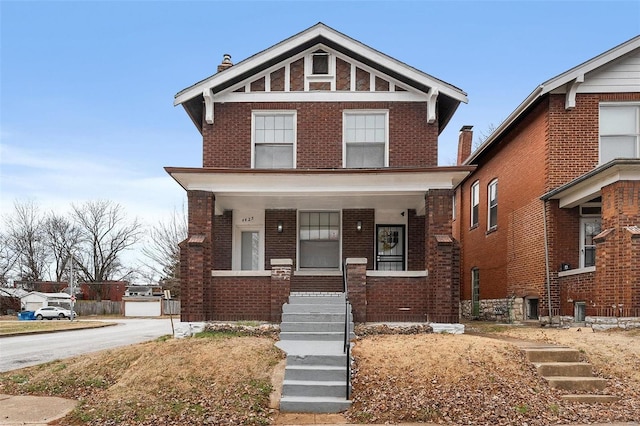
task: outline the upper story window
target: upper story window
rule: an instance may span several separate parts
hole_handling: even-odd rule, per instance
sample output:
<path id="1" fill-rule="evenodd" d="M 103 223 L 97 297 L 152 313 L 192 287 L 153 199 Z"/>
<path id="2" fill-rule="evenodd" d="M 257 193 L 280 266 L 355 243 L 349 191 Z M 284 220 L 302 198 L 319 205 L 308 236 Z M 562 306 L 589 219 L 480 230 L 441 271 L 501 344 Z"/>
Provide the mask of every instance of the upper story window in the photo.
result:
<path id="1" fill-rule="evenodd" d="M 359 112 L 349 111 L 344 113 L 344 126 L 343 136 L 344 140 L 343 155 L 343 163 L 346 168 L 378 168 L 388 166 L 388 113 L 385 111 L 361 111 Z"/>
<path id="2" fill-rule="evenodd" d="M 296 133 L 296 113 L 293 111 L 254 111 L 252 117 L 252 167 L 257 168 L 295 168 Z"/>
<path id="3" fill-rule="evenodd" d="M 600 104 L 600 111 L 599 127 L 600 139 L 600 163 L 603 164 L 617 158 L 640 158 L 640 104 L 624 103 L 613 103 L 611 104 Z"/>
<path id="4" fill-rule="evenodd" d="M 312 54 L 312 75 L 325 75 L 329 74 L 329 54 L 321 49 L 319 49 Z"/>
<path id="5" fill-rule="evenodd" d="M 470 225 L 472 228 L 478 226 L 479 212 L 479 182 L 477 181 L 472 184 L 470 196 L 471 196 L 470 203 L 471 207 L 470 218 Z"/>
<path id="6" fill-rule="evenodd" d="M 487 226 L 488 230 L 492 230 L 497 227 L 497 223 L 498 195 L 498 183 L 497 179 L 491 182 L 488 186 L 488 219 Z"/>

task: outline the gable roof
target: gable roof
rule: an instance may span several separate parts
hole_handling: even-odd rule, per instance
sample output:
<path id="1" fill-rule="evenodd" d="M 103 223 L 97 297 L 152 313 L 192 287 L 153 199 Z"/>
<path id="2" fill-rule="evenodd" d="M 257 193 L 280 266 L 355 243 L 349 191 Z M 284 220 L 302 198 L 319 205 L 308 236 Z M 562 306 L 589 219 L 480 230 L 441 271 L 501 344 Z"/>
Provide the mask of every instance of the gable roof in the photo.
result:
<path id="1" fill-rule="evenodd" d="M 454 86 L 382 53 L 325 25 L 321 22 L 230 67 L 184 89 L 175 95 L 174 105 L 182 105 L 199 129 L 202 115 L 203 92 L 210 90 L 214 95 L 238 83 L 320 43 L 325 45 L 370 67 L 388 75 L 417 90 L 426 94 L 436 88 L 438 95 L 438 111 L 441 131 L 452 117 L 460 102 L 468 102 L 466 93 Z"/>
<path id="2" fill-rule="evenodd" d="M 551 92 L 558 93 L 566 93 L 566 108 L 570 108 L 575 105 L 575 94 L 579 86 L 585 79 L 585 75 L 601 69 L 615 61 L 619 61 L 622 57 L 632 54 L 640 49 L 640 35 L 639 35 L 565 72 L 542 83 L 534 89 L 531 93 L 489 136 L 463 163 L 465 165 L 472 164 L 490 147 L 495 143 L 516 123 L 534 107 L 541 98 Z M 623 91 L 628 91 L 628 87 L 624 87 Z"/>

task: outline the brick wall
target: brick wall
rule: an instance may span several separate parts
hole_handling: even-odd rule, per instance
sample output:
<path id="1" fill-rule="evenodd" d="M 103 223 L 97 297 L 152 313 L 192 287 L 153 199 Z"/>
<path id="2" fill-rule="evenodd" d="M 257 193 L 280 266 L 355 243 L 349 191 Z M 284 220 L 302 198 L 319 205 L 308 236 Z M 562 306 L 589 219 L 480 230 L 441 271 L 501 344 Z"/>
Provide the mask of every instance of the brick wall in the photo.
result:
<path id="1" fill-rule="evenodd" d="M 426 320 L 427 310 L 426 277 L 367 277 L 366 291 L 367 305 L 366 320 L 370 322 L 387 321 L 401 321 L 422 322 Z"/>
<path id="2" fill-rule="evenodd" d="M 214 252 L 212 269 L 217 270 L 232 270 L 232 243 L 233 221 L 233 213 L 231 210 L 227 210 L 221 215 L 214 216 L 213 223 L 213 247 Z"/>
<path id="3" fill-rule="evenodd" d="M 212 313 L 207 319 L 218 321 L 253 320 L 271 321 L 271 277 L 212 277 L 211 282 L 212 290 L 206 303 L 212 307 Z"/>
<path id="4" fill-rule="evenodd" d="M 352 109 L 389 109 L 389 163 L 390 167 L 437 166 L 437 153 L 438 123 L 427 124 L 427 103 L 364 102 L 360 103 L 351 102 L 345 103 L 325 102 L 323 103 L 235 103 L 215 104 L 215 120 L 213 125 L 203 124 L 203 167 L 240 168 L 251 168 L 251 110 L 297 110 L 297 168 L 342 168 L 342 111 Z"/>
<path id="5" fill-rule="evenodd" d="M 375 209 L 344 209 L 342 212 L 342 251 L 343 259 L 350 258 L 367 258 L 367 269 L 374 269 L 375 243 Z M 362 221 L 362 229 L 358 232 L 357 227 L 357 221 Z"/>
<path id="6" fill-rule="evenodd" d="M 415 271 L 424 270 L 426 269 L 425 262 L 425 220 L 424 216 L 417 216 L 416 211 L 412 209 L 407 210 L 408 218 L 408 252 L 407 254 L 408 270 Z"/>
<path id="7" fill-rule="evenodd" d="M 271 269 L 270 263 L 271 259 L 292 259 L 294 263 L 293 267 L 295 271 L 297 236 L 297 214 L 296 210 L 265 210 L 265 269 Z M 283 233 L 277 233 L 277 226 L 278 222 L 282 222 L 283 226 Z"/>
<path id="8" fill-rule="evenodd" d="M 305 291 L 328 292 L 343 292 L 343 279 L 341 275 L 321 276 L 294 275 L 291 280 L 291 291 Z"/>
<path id="9" fill-rule="evenodd" d="M 560 290 L 560 315 L 574 316 L 574 302 L 581 301 L 586 302 L 587 313 L 590 315 L 589 310 L 593 304 L 593 295 L 596 287 L 595 280 L 595 273 L 591 272 L 578 274 L 558 278 Z"/>

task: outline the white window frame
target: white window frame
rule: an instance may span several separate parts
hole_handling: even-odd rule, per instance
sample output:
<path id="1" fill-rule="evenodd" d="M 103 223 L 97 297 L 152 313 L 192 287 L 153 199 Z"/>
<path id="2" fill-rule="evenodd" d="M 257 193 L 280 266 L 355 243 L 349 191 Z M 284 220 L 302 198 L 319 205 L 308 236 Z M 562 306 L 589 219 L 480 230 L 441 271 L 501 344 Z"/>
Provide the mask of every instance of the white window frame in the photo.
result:
<path id="1" fill-rule="evenodd" d="M 265 250 L 264 211 L 233 211 L 233 228 L 232 251 L 232 270 L 237 271 L 241 271 L 242 241 L 242 232 L 259 232 L 259 271 L 265 270 L 264 266 L 265 262 Z"/>
<path id="2" fill-rule="evenodd" d="M 602 141 L 603 137 L 626 137 L 635 139 L 635 156 L 630 158 L 640 158 L 640 103 L 636 102 L 606 102 L 604 103 L 600 103 L 599 108 L 599 164 L 603 164 L 603 145 Z M 621 134 L 611 133 L 603 134 L 602 110 L 605 108 L 621 108 L 623 107 L 635 109 L 635 129 L 634 133 L 619 133 Z M 605 162 L 611 161 L 610 159 Z"/>
<path id="3" fill-rule="evenodd" d="M 342 211 L 334 210 L 299 210 L 297 213 L 297 225 L 296 246 L 297 262 L 296 260 L 297 270 L 307 271 L 314 270 L 319 270 L 323 271 L 332 270 L 341 270 L 342 248 L 343 231 L 342 226 L 343 222 Z M 301 267 L 301 218 L 301 214 L 306 214 L 308 213 L 338 213 L 339 226 L 338 227 L 338 235 L 337 239 L 338 243 L 338 268 L 319 268 Z"/>
<path id="4" fill-rule="evenodd" d="M 255 139 L 256 129 L 256 117 L 261 116 L 265 117 L 270 116 L 276 116 L 280 115 L 287 116 L 292 116 L 293 126 L 293 142 L 291 143 L 293 152 L 292 153 L 292 163 L 291 168 L 295 170 L 297 161 L 296 155 L 297 151 L 297 110 L 252 110 L 251 131 L 251 168 L 256 168 L 256 143 Z M 283 142 L 281 145 L 285 145 Z"/>
<path id="5" fill-rule="evenodd" d="M 343 168 L 347 168 L 347 116 L 355 116 L 362 115 L 360 116 L 375 115 L 384 115 L 385 122 L 384 149 L 384 158 L 382 167 L 389 167 L 389 109 L 383 109 L 359 110 L 351 109 L 343 111 L 343 136 L 342 147 L 343 159 L 342 157 Z"/>
<path id="6" fill-rule="evenodd" d="M 470 188 L 470 227 L 473 228 L 477 227 L 479 224 L 479 202 L 480 204 L 479 197 L 479 181 L 475 181 Z M 474 206 L 478 209 L 476 213 L 474 213 Z"/>
<path id="7" fill-rule="evenodd" d="M 581 214 L 579 223 L 580 225 L 579 239 L 580 237 L 579 246 L 580 253 L 579 258 L 579 268 L 595 267 L 595 264 L 587 266 L 585 264 L 585 256 L 587 247 L 593 247 L 595 250 L 595 244 L 591 245 L 585 245 L 585 231 L 584 227 L 585 223 L 590 222 L 598 222 L 601 226 L 601 215 L 596 214 L 592 214 L 584 215 Z M 581 211 L 584 206 L 592 207 L 601 206 L 600 203 L 590 203 L 585 205 L 581 206 Z"/>
<path id="8" fill-rule="evenodd" d="M 497 228 L 498 222 L 497 212 L 498 206 L 498 179 L 493 179 L 487 187 L 487 230 L 491 231 Z M 495 223 L 491 223 L 491 213 L 493 207 L 496 211 L 495 218 Z M 495 203 L 492 207 L 492 201 L 495 201 Z M 495 191 L 492 191 L 492 188 L 495 188 Z M 492 199 L 493 194 L 496 196 Z"/>

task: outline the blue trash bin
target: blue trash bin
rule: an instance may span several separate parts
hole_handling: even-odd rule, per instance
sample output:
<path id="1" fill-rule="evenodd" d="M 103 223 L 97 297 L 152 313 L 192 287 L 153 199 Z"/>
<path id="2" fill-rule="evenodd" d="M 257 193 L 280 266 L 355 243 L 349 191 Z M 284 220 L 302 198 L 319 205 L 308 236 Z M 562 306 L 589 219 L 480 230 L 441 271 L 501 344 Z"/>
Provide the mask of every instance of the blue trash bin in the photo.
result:
<path id="1" fill-rule="evenodd" d="M 34 311 L 23 311 L 18 314 L 18 319 L 21 320 L 35 320 Z"/>

